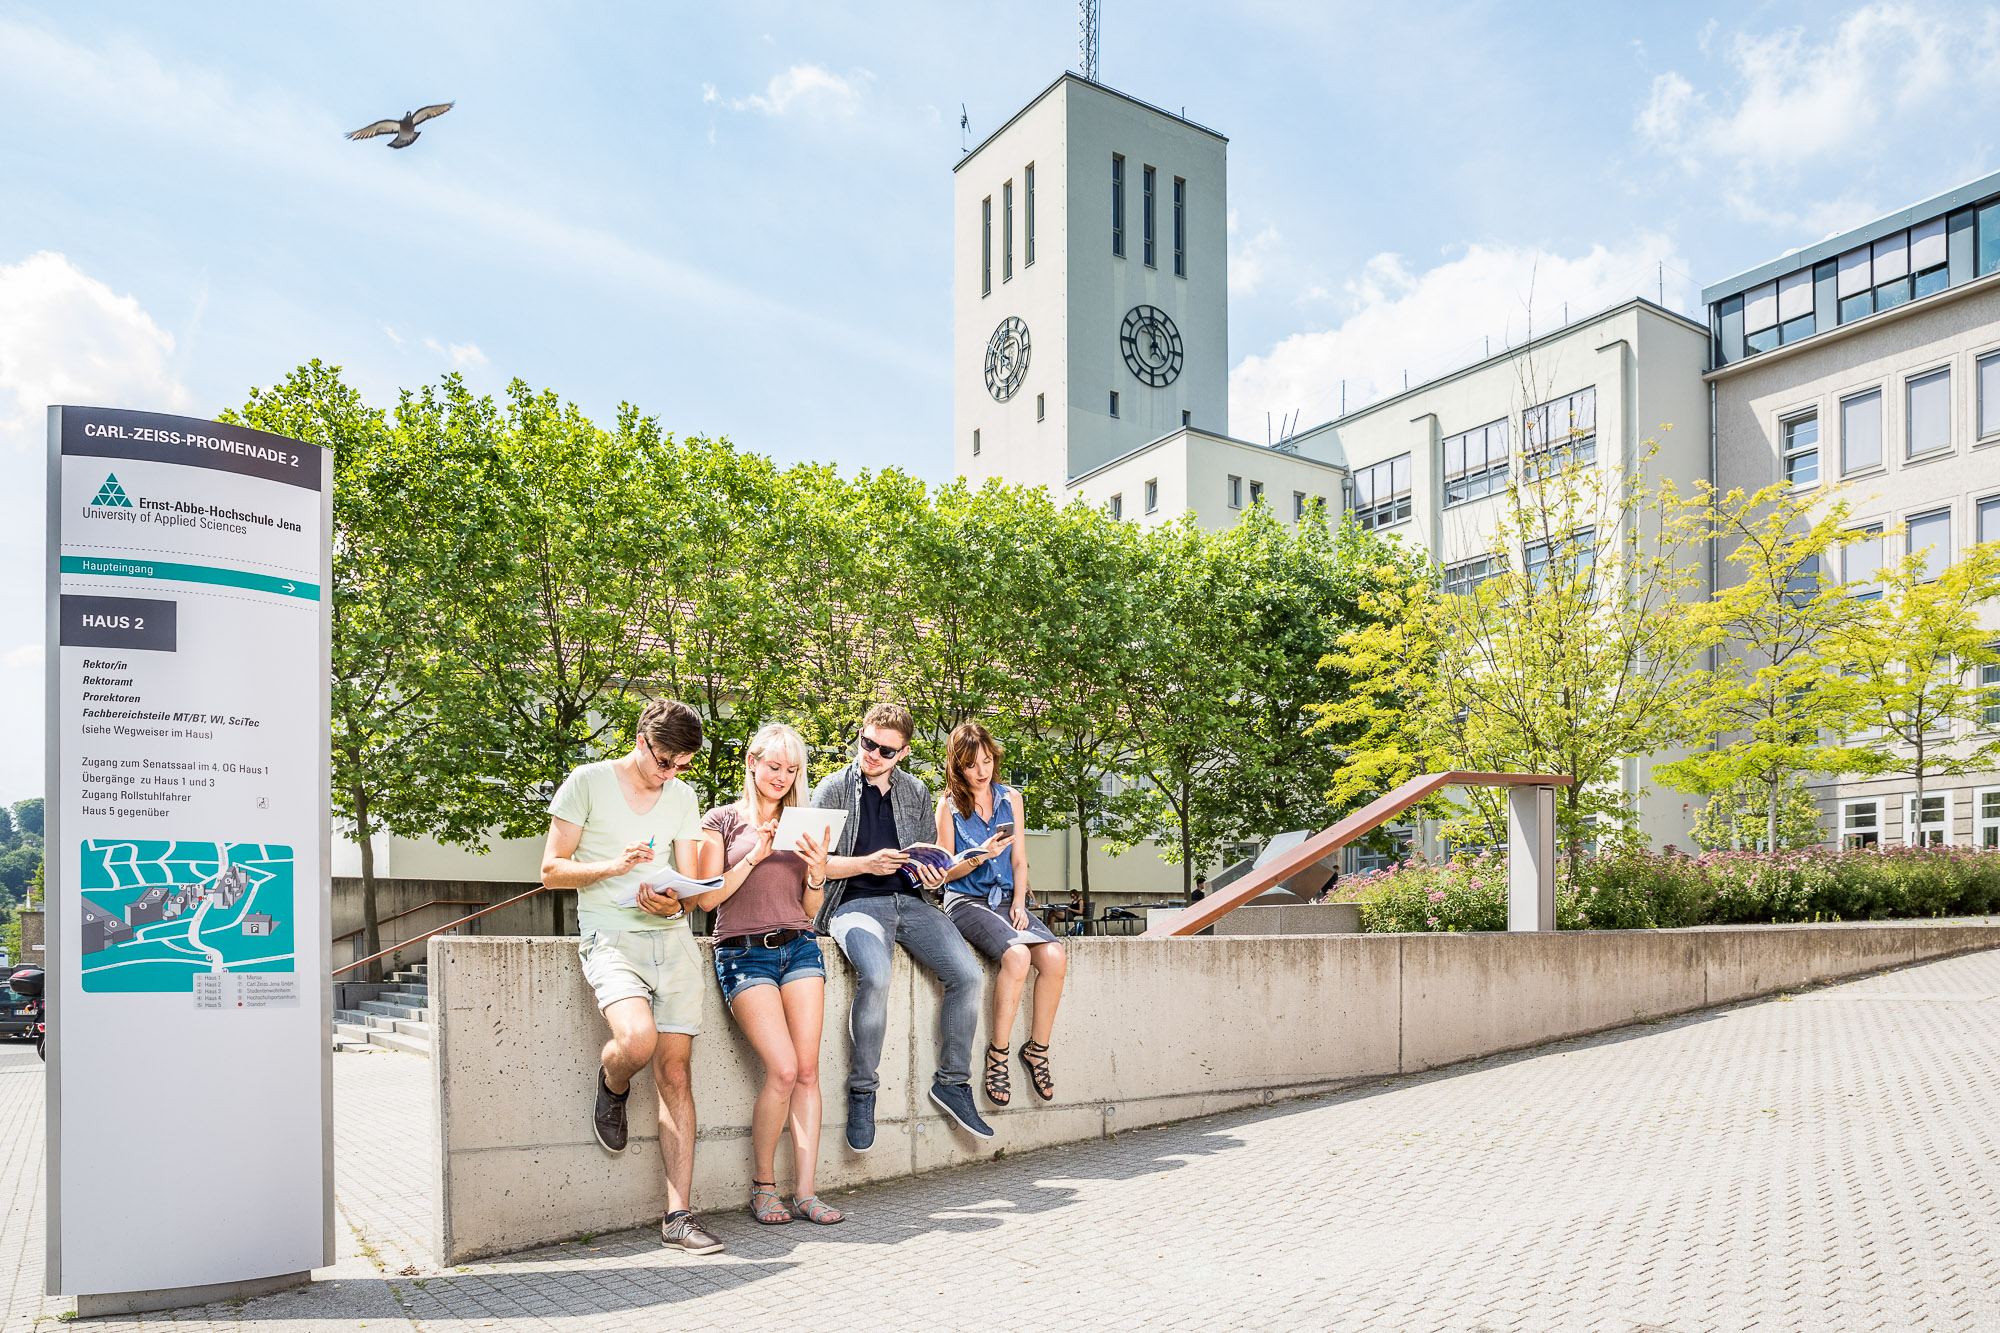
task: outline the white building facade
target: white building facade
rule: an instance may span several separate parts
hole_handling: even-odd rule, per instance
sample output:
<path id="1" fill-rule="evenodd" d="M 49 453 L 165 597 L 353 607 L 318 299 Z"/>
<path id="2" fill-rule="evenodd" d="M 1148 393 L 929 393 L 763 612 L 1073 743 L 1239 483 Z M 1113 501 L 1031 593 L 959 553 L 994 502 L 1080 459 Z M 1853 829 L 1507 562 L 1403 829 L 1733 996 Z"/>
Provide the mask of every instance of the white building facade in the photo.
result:
<path id="1" fill-rule="evenodd" d="M 1934 566 L 1954 560 L 1971 543 L 2000 540 L 2000 172 L 1810 246 L 1706 289 L 1713 343 L 1711 371 L 1719 486 L 1750 491 L 1776 483 L 1847 500 L 1855 528 L 1876 537 L 1845 549 L 1842 569 L 1821 571 L 1865 590 L 1875 569 L 1927 548 Z M 1924 814 L 1915 812 L 1912 777 L 1828 780 L 1815 784 L 1824 829 L 1845 844 L 1920 841 L 2000 848 L 2000 772 L 1927 780 Z M 1996 690 L 1981 722 L 1949 738 L 1962 744 L 2000 729 L 2000 673 L 1988 668 L 1984 682 Z M 2000 619 L 1990 607 L 1986 623 L 2000 640 Z"/>

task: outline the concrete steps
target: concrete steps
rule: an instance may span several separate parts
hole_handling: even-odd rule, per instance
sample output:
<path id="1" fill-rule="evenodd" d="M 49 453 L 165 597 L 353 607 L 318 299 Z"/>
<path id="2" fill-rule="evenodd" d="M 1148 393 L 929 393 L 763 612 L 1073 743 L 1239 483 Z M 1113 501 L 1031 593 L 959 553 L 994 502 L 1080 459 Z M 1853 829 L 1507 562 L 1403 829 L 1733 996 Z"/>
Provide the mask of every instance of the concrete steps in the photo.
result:
<path id="1" fill-rule="evenodd" d="M 378 1049 L 396 1051 L 430 1057 L 432 1037 L 425 963 L 413 969 L 395 972 L 389 980 L 391 987 L 373 999 L 360 1001 L 357 1009 L 335 1010 L 332 1040 L 336 1050 Z"/>

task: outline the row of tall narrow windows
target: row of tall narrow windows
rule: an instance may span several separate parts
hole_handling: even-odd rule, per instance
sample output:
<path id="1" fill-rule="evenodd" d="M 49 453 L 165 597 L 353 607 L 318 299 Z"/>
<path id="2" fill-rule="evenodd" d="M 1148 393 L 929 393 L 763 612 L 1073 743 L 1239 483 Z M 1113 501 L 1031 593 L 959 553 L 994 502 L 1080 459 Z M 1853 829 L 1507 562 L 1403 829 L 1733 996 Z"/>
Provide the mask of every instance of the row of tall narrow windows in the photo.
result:
<path id="1" fill-rule="evenodd" d="M 1015 183 L 1011 179 L 1002 185 L 1000 241 L 1002 281 L 1010 280 L 1014 273 Z M 1035 165 L 1031 163 L 1024 167 L 1022 179 L 1022 201 L 1024 232 L 1023 267 L 1035 263 L 1036 216 L 1035 211 Z M 982 202 L 982 231 L 981 270 L 982 296 L 991 294 L 993 279 L 994 223 L 994 200 L 988 195 Z"/>
<path id="2" fill-rule="evenodd" d="M 1156 192 L 1156 169 L 1150 165 L 1141 165 L 1141 246 L 1143 263 L 1149 267 L 1157 267 L 1156 247 L 1157 217 Z M 1126 257 L 1126 160 L 1123 155 L 1113 153 L 1111 165 L 1112 211 L 1111 248 L 1113 256 Z M 1172 181 L 1172 241 L 1173 271 L 1176 276 L 1186 277 L 1186 225 L 1187 187 L 1184 178 L 1174 177 Z"/>
<path id="3" fill-rule="evenodd" d="M 1904 379 L 1904 458 L 1915 459 L 1953 448 L 1952 369 L 1947 366 L 1912 374 Z M 1880 467 L 1885 463 L 1884 389 L 1873 387 L 1838 399 L 1839 474 L 1844 476 Z M 1781 421 L 1781 470 L 1786 481 L 1797 488 L 1819 483 L 1825 470 L 1821 462 L 1822 432 L 1817 409 Z M 1982 439 L 2000 436 L 2000 351 L 1978 359 L 1975 368 L 1977 436 Z"/>

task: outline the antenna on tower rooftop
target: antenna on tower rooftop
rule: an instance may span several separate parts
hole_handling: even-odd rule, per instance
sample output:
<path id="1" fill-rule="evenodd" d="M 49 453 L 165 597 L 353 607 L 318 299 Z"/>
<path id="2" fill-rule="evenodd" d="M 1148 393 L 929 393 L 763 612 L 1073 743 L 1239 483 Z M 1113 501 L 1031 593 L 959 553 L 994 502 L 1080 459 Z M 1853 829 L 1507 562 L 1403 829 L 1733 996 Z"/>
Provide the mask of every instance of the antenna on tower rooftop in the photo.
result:
<path id="1" fill-rule="evenodd" d="M 1087 81 L 1097 82 L 1099 73 L 1099 44 L 1101 21 L 1101 0 L 1080 0 L 1081 18 L 1080 59 L 1080 72 Z"/>

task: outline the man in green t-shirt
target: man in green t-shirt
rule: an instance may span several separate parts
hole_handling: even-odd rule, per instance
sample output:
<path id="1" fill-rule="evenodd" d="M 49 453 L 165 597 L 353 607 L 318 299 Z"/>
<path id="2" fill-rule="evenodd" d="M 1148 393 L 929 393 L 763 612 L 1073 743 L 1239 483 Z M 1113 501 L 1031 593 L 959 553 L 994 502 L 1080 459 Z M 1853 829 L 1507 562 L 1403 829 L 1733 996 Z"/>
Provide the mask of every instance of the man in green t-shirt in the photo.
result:
<path id="1" fill-rule="evenodd" d="M 660 1140 L 667 1181 L 668 1207 L 662 1230 L 664 1242 L 696 1254 L 717 1252 L 723 1245 L 694 1221 L 689 1209 L 696 1130 L 690 1075 L 692 1040 L 698 1034 L 706 976 L 682 903 L 670 892 L 656 893 L 643 883 L 665 856 L 682 875 L 695 876 L 703 843 L 696 795 L 679 777 L 704 745 L 700 718 L 684 703 L 655 699 L 640 714 L 633 750 L 618 759 L 582 765 L 568 776 L 550 802 L 551 823 L 541 870 L 546 887 L 576 889 L 582 967 L 612 1033 L 601 1052 L 593 1124 L 600 1143 L 611 1153 L 623 1152 L 627 1142 L 626 1102 L 632 1077 L 651 1062 L 657 1090 Z"/>

